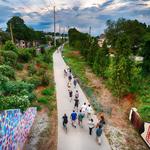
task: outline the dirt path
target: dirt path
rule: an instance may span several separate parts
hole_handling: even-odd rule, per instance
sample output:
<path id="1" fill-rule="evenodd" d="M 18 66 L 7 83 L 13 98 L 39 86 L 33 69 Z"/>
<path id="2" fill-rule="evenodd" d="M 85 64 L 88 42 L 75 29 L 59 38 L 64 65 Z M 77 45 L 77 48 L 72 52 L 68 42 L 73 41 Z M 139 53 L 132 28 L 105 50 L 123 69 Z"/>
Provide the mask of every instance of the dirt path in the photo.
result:
<path id="1" fill-rule="evenodd" d="M 103 107 L 112 108 L 112 112 L 110 117 L 108 114 L 105 114 L 105 115 L 107 122 L 106 130 L 105 131 L 108 138 L 110 142 L 111 146 L 113 150 L 148 150 L 147 146 L 146 145 L 143 141 L 139 135 L 133 128 L 131 124 L 128 120 L 128 116 L 130 108 L 133 107 L 134 104 L 133 103 L 134 97 L 131 96 L 127 98 L 122 99 L 119 105 L 115 97 L 113 97 L 111 93 L 105 86 L 103 82 L 105 82 L 103 80 L 95 76 L 88 68 L 86 71 L 86 75 L 89 80 L 89 85 L 95 89 L 95 93 L 97 96 L 97 98 Z"/>

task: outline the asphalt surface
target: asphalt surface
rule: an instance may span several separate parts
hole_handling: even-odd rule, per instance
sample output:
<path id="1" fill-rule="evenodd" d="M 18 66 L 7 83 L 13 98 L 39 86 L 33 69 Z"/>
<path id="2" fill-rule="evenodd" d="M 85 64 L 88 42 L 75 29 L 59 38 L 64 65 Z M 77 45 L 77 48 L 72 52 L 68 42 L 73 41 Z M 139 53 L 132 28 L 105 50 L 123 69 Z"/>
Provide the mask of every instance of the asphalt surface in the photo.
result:
<path id="1" fill-rule="evenodd" d="M 95 130 L 93 130 L 93 132 L 92 136 L 89 135 L 88 130 L 88 120 L 86 117 L 83 121 L 83 128 L 77 125 L 77 128 L 72 127 L 70 117 L 70 115 L 73 109 L 74 105 L 74 101 L 70 102 L 67 85 L 68 80 L 67 77 L 64 77 L 64 69 L 68 68 L 67 67 L 62 57 L 60 52 L 55 52 L 53 55 L 53 59 L 54 65 L 53 67 L 54 71 L 54 75 L 56 86 L 57 107 L 58 113 L 58 144 L 57 149 L 60 150 L 111 150 L 110 146 L 107 139 L 104 134 L 103 132 L 102 137 L 102 141 L 101 145 L 98 145 L 96 141 Z M 75 90 L 73 86 L 72 89 L 75 92 L 76 89 L 79 91 L 79 97 L 80 103 L 79 108 L 85 101 L 88 105 L 89 103 L 85 95 L 79 85 L 78 84 L 76 88 Z M 68 132 L 66 133 L 63 128 L 62 123 L 62 117 L 65 112 L 67 114 L 69 118 L 68 127 Z M 97 119 L 95 115 L 93 116 L 95 124 L 97 123 Z"/>

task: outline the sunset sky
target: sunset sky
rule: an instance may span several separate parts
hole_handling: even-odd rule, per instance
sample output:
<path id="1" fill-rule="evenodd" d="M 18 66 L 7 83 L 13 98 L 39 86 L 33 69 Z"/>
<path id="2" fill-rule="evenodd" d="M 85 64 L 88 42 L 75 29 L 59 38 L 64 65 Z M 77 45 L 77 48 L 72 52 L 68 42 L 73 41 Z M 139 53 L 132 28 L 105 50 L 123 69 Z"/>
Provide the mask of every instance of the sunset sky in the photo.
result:
<path id="1" fill-rule="evenodd" d="M 0 28 L 6 29 L 6 24 L 9 19 L 14 15 L 19 16 L 24 19 L 26 24 L 34 29 L 48 31 L 53 31 L 53 6 L 56 5 L 56 18 L 57 32 L 58 30 L 58 26 L 65 27 L 77 27 L 80 31 L 87 32 L 90 25 L 92 28 L 92 35 L 98 35 L 102 33 L 106 27 L 106 22 L 108 19 L 115 20 L 121 17 L 129 19 L 136 19 L 147 24 L 150 24 L 150 0 L 0 0 Z"/>

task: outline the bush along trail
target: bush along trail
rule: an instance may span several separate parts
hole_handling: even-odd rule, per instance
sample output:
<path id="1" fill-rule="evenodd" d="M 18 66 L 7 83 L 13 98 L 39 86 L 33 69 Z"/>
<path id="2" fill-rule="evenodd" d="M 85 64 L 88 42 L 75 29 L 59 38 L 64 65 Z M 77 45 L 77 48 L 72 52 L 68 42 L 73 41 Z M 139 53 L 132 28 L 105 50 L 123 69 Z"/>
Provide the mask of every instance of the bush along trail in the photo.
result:
<path id="1" fill-rule="evenodd" d="M 86 61 L 86 59 L 81 55 L 80 51 L 76 48 L 74 48 L 66 44 L 63 51 L 63 55 L 66 62 L 71 68 L 74 74 L 78 79 L 80 85 L 81 85 L 85 92 L 88 98 L 96 112 L 98 117 L 103 114 L 105 116 L 106 120 L 106 125 L 105 132 L 110 144 L 112 149 L 116 150 L 117 149 L 122 149 L 143 150 L 147 150 L 148 148 L 139 135 L 132 126 L 128 119 L 129 112 L 131 107 L 136 106 L 137 106 L 137 102 L 134 102 L 133 99 L 134 97 L 131 95 L 125 96 L 121 98 L 119 103 L 118 104 L 118 99 L 113 95 L 111 90 L 108 90 L 107 80 L 105 80 L 94 74 L 93 71 L 89 65 Z"/>
<path id="2" fill-rule="evenodd" d="M 0 110 L 13 109 L 19 109 L 23 112 L 29 107 L 37 107 L 38 112 L 30 134 L 27 143 L 26 141 L 25 149 L 50 149 L 50 147 L 55 150 L 57 147 L 57 122 L 55 92 L 53 78 L 52 59 L 52 55 L 55 50 L 55 48 L 46 49 L 38 54 L 35 48 L 30 48 L 22 49 L 16 48 L 9 40 L 3 47 L 0 51 L 0 102 L 1 100 Z"/>

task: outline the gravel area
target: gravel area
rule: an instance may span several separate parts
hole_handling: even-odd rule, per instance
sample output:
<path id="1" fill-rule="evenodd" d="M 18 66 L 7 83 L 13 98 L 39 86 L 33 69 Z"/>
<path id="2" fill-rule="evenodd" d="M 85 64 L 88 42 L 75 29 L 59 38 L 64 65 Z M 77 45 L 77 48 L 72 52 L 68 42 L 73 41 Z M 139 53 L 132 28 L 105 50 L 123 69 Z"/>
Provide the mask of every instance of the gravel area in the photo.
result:
<path id="1" fill-rule="evenodd" d="M 44 113 L 38 113 L 35 119 L 33 126 L 32 126 L 30 134 L 27 142 L 25 146 L 24 150 L 37 150 L 37 146 L 36 148 L 38 141 L 39 143 L 41 133 L 44 132 L 45 129 L 48 128 L 49 124 L 49 118 L 46 112 L 42 112 Z"/>

